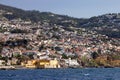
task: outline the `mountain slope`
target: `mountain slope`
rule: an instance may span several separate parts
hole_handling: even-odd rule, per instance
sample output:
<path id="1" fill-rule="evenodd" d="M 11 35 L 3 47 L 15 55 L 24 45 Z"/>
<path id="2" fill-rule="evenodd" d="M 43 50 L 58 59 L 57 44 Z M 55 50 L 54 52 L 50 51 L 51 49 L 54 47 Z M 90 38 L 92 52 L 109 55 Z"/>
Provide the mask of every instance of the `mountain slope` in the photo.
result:
<path id="1" fill-rule="evenodd" d="M 3 10 L 7 12 L 11 12 L 14 14 L 10 15 L 12 14 L 3 14 L 4 18 L 5 17 L 9 20 L 15 19 L 17 18 L 21 18 L 23 20 L 31 20 L 32 22 L 36 22 L 36 23 L 40 21 L 42 24 L 42 22 L 46 22 L 50 24 L 51 25 L 60 25 L 66 27 L 72 27 L 70 26 L 77 27 L 81 27 L 85 28 L 89 30 L 93 30 L 96 31 L 101 34 L 106 35 L 113 38 L 120 38 L 120 14 L 115 13 L 111 14 L 107 14 L 95 17 L 92 17 L 88 19 L 82 19 L 82 18 L 80 19 L 67 16 L 63 15 L 54 14 L 49 12 L 45 12 L 33 11 L 27 11 L 20 9 L 8 6 L 7 6 L 0 4 L 0 10 Z"/>
<path id="2" fill-rule="evenodd" d="M 15 18 L 20 18 L 24 20 L 30 20 L 34 22 L 37 22 L 42 21 L 40 22 L 46 21 L 53 24 L 62 24 L 62 22 L 66 21 L 67 19 L 69 23 L 70 22 L 73 20 L 74 21 L 79 19 L 70 17 L 67 16 L 54 14 L 49 12 L 41 12 L 33 10 L 34 11 L 27 11 L 20 9 L 15 8 L 13 7 L 7 6 L 0 4 L 0 10 L 4 10 L 10 12 L 14 13 L 13 14 L 13 15 L 8 14 L 2 15 L 5 17 L 10 20 L 14 19 Z M 64 23 L 63 25 L 65 26 Z M 68 26 L 67 24 L 66 26 Z"/>

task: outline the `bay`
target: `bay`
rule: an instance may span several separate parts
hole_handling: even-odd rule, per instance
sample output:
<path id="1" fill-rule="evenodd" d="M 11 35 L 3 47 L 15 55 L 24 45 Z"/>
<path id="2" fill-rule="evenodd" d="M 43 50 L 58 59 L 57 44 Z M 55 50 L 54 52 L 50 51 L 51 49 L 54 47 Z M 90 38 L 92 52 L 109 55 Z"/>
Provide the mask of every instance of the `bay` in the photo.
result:
<path id="1" fill-rule="evenodd" d="M 73 69 L 67 68 L 69 69 L 27 69 L 11 70 L 0 70 L 0 80 L 120 80 L 120 68 L 87 68 Z"/>

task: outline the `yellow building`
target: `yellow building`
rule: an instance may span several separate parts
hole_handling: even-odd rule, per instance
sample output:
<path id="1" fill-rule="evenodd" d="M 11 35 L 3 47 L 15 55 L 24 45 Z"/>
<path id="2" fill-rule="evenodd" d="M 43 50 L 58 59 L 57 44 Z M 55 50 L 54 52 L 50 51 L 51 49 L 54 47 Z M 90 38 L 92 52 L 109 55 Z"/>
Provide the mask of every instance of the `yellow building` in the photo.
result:
<path id="1" fill-rule="evenodd" d="M 21 65 L 25 66 L 27 68 L 60 68 L 60 66 L 57 60 L 56 59 L 52 60 L 48 60 L 42 59 L 44 60 L 31 60 L 27 61 L 27 63 L 26 64 L 22 63 Z"/>
<path id="2" fill-rule="evenodd" d="M 37 68 L 37 60 L 29 60 L 28 60 L 26 65 L 25 63 L 25 67 L 28 68 Z M 23 63 L 22 65 L 24 65 Z"/>
<path id="3" fill-rule="evenodd" d="M 46 66 L 49 66 L 50 62 L 49 64 L 49 60 L 39 60 L 39 68 L 46 68 Z"/>
<path id="4" fill-rule="evenodd" d="M 40 63 L 39 68 L 60 68 L 60 66 L 57 60 L 55 59 L 53 60 L 40 60 L 39 63 Z"/>

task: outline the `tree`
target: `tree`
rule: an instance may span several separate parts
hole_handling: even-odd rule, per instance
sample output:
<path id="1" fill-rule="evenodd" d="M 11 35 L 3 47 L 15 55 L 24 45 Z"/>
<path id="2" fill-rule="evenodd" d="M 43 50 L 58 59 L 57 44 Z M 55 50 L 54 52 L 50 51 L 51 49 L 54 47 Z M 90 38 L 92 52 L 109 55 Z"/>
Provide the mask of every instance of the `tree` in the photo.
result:
<path id="1" fill-rule="evenodd" d="M 93 52 L 91 55 L 92 58 L 95 59 L 100 55 L 96 52 Z"/>
<path id="2" fill-rule="evenodd" d="M 68 59 L 68 57 L 64 54 L 62 54 L 62 58 L 64 59 Z"/>

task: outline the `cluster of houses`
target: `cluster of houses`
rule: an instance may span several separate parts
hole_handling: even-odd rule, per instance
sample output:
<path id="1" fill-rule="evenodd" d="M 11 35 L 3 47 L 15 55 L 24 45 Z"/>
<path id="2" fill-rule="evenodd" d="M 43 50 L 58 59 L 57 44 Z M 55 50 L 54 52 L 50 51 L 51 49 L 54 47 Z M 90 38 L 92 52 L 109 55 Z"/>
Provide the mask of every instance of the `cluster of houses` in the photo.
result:
<path id="1" fill-rule="evenodd" d="M 6 61 L 1 60 L 0 63 L 0 65 L 6 65 L 6 63 L 10 65 L 17 65 L 18 63 L 23 66 L 29 68 L 60 68 L 60 66 L 69 67 L 77 66 L 81 66 L 80 62 L 77 60 L 85 56 L 90 59 L 91 58 L 92 58 L 91 54 L 95 52 L 99 53 L 100 54 L 114 54 L 120 52 L 120 42 L 119 44 L 120 39 L 113 39 L 108 37 L 104 35 L 98 34 L 98 33 L 94 31 L 90 31 L 86 29 L 82 28 L 77 28 L 71 27 L 65 28 L 64 26 L 56 25 L 52 25 L 52 26 L 45 22 L 41 24 L 40 22 L 38 23 L 32 23 L 30 20 L 26 21 L 19 19 L 10 20 L 4 19 L 0 19 L 0 40 L 2 48 L 0 54 L 3 57 L 8 57 L 8 60 Z M 15 57 L 19 55 L 22 56 L 24 56 L 25 60 L 26 61 L 19 60 L 19 58 L 17 57 Z"/>
<path id="2" fill-rule="evenodd" d="M 52 68 L 68 68 L 69 67 L 76 68 L 80 66 L 77 60 L 73 59 L 74 60 L 69 59 L 71 58 L 67 59 L 64 60 L 64 64 L 61 65 L 60 61 L 55 58 L 53 59 L 37 59 L 22 61 L 18 66 L 18 60 L 16 59 L 12 60 L 8 60 L 7 62 L 4 60 L 0 60 L 0 69 L 8 69 L 6 68 L 11 69 L 17 69 L 19 65 L 19 69 L 20 67 L 21 69 L 24 68 L 37 69 Z M 16 66 L 17 64 L 17 68 Z"/>

